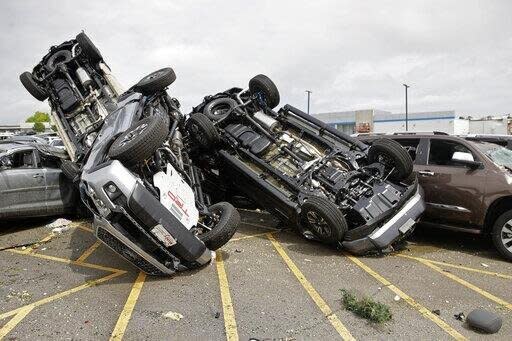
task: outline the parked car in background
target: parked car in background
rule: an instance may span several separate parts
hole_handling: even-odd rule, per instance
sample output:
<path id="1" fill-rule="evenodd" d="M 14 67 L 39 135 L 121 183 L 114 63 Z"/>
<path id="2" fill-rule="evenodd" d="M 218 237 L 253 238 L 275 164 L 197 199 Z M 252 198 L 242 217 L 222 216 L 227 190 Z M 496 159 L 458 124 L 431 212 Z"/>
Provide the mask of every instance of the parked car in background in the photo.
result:
<path id="1" fill-rule="evenodd" d="M 62 173 L 60 165 L 65 156 L 60 149 L 56 150 L 46 145 L 28 144 L 17 142 L 9 142 L 1 141 L 0 146 L 0 219 L 45 216 L 49 216 L 75 212 L 78 201 L 78 196 L 71 183 Z"/>
<path id="2" fill-rule="evenodd" d="M 428 225 L 457 231 L 490 235 L 497 250 L 508 260 L 512 260 L 512 151 L 500 145 L 439 133 L 405 133 L 385 136 L 400 143 L 409 153 L 414 162 L 414 171 L 418 174 L 419 183 L 424 189 L 427 208 L 421 219 L 422 222 Z M 370 144 L 383 136 L 366 135 L 357 137 L 364 142 Z"/>

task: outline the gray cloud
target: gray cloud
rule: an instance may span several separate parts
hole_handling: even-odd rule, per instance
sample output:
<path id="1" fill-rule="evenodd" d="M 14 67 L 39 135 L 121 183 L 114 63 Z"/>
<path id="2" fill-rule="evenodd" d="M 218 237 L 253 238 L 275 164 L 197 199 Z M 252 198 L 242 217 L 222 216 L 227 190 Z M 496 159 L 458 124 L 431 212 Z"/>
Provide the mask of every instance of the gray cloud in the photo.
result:
<path id="1" fill-rule="evenodd" d="M 306 102 L 305 89 L 312 89 L 312 110 L 316 112 L 367 108 L 371 107 L 398 112 L 403 110 L 403 82 L 410 83 L 411 110 L 420 111 L 454 109 L 461 114 L 484 115 L 511 112 L 512 66 L 512 2 L 508 1 L 408 1 L 265 1 L 253 2 L 227 1 L 125 1 L 109 5 L 103 1 L 74 2 L 40 1 L 3 1 L 0 5 L 0 96 L 2 103 L 0 123 L 17 123 L 36 110 L 48 110 L 47 105 L 31 98 L 18 81 L 19 72 L 31 69 L 50 46 L 71 38 L 83 28 L 100 48 L 113 71 L 124 85 L 129 86 L 147 73 L 165 66 L 173 66 L 179 78 L 169 92 L 181 100 L 185 113 L 205 95 L 236 85 L 244 86 L 250 77 L 258 73 L 266 73 L 276 82 L 282 94 L 283 101 L 303 108 Z"/>

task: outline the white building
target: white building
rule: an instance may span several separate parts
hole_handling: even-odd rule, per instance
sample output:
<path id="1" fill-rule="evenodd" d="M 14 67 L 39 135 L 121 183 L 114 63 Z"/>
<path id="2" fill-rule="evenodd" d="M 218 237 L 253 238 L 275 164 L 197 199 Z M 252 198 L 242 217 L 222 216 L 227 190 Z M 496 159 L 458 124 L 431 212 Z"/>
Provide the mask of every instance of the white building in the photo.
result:
<path id="1" fill-rule="evenodd" d="M 406 124 L 405 114 L 393 114 L 387 111 L 372 109 L 360 110 L 339 112 L 323 113 L 315 115 L 315 117 L 325 122 L 331 126 L 348 134 L 369 132 L 380 133 L 385 133 L 402 132 L 407 130 L 413 132 L 429 132 L 434 131 L 445 132 L 451 134 L 510 134 L 510 119 L 508 116 L 498 117 L 491 117 L 475 119 L 470 117 L 466 118 L 457 116 L 454 110 L 430 112 L 417 112 L 408 114 L 407 129 Z"/>

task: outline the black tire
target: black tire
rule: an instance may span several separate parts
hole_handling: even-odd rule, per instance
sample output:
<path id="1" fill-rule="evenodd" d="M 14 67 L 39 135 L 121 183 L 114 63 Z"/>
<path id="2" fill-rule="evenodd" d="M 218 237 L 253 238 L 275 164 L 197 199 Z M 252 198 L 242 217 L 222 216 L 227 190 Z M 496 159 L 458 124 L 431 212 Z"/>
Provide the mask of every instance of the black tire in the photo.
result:
<path id="1" fill-rule="evenodd" d="M 48 95 L 44 88 L 43 88 L 37 84 L 33 77 L 33 75 L 29 72 L 27 71 L 22 73 L 19 77 L 20 80 L 23 85 L 28 92 L 39 101 L 44 101 L 47 97 L 48 99 Z"/>
<path id="2" fill-rule="evenodd" d="M 203 114 L 211 120 L 216 121 L 220 120 L 226 117 L 238 104 L 234 99 L 226 97 L 221 97 L 223 98 L 218 98 L 210 102 L 205 106 L 203 110 Z"/>
<path id="3" fill-rule="evenodd" d="M 48 60 L 46 64 L 46 66 L 50 72 L 54 71 L 60 64 L 65 63 L 71 60 L 72 56 L 71 51 L 67 50 L 60 50 L 53 54 Z"/>
<path id="4" fill-rule="evenodd" d="M 169 117 L 160 115 L 155 115 L 142 119 L 133 126 L 118 137 L 111 146 L 108 154 L 112 159 L 116 159 L 129 166 L 145 160 L 152 156 L 157 149 L 165 142 L 169 133 Z"/>
<path id="5" fill-rule="evenodd" d="M 492 231 L 492 240 L 495 247 L 502 256 L 507 260 L 512 261 L 512 210 L 509 210 L 498 217 L 493 226 Z"/>
<path id="6" fill-rule="evenodd" d="M 90 39 L 83 31 L 76 36 L 76 39 L 82 51 L 91 61 L 95 63 L 99 62 L 103 60 L 103 58 L 99 50 Z"/>
<path id="7" fill-rule="evenodd" d="M 211 120 L 202 113 L 196 113 L 191 115 L 187 123 L 187 128 L 192 138 L 203 148 L 208 149 L 220 141 L 220 137 L 218 132 L 216 128 L 213 124 Z"/>
<path id="8" fill-rule="evenodd" d="M 271 79 L 264 75 L 260 74 L 252 78 L 249 82 L 249 89 L 252 95 L 259 93 L 262 94 L 263 98 L 268 106 L 272 109 L 278 105 L 280 101 L 280 95 L 278 90 L 275 84 Z"/>
<path id="9" fill-rule="evenodd" d="M 326 198 L 313 196 L 308 198 L 303 204 L 302 203 L 300 217 L 302 226 L 308 229 L 320 240 L 328 244 L 339 245 L 343 240 L 348 228 L 346 220 L 344 216 L 337 206 Z M 321 223 L 321 227 L 317 225 Z"/>
<path id="10" fill-rule="evenodd" d="M 70 180 L 75 181 L 80 173 L 80 168 L 78 164 L 72 161 L 68 160 L 63 160 L 60 167 L 64 175 Z"/>
<path id="11" fill-rule="evenodd" d="M 373 142 L 368 153 L 368 159 L 370 163 L 380 162 L 386 166 L 386 170 L 389 171 L 394 168 L 393 172 L 389 176 L 389 180 L 401 181 L 409 177 L 413 170 L 413 162 L 408 152 L 397 142 L 390 139 L 382 138 Z"/>
<path id="12" fill-rule="evenodd" d="M 230 203 L 224 202 L 220 202 L 209 207 L 210 212 L 216 215 L 219 219 L 217 223 L 210 231 L 203 233 L 198 236 L 210 250 L 217 250 L 228 242 L 232 237 L 236 231 L 241 220 L 239 213 Z"/>
<path id="13" fill-rule="evenodd" d="M 158 92 L 163 90 L 173 83 L 176 79 L 176 75 L 173 69 L 169 67 L 158 70 L 148 75 L 143 78 L 135 85 L 135 89 L 143 94 L 148 95 Z"/>

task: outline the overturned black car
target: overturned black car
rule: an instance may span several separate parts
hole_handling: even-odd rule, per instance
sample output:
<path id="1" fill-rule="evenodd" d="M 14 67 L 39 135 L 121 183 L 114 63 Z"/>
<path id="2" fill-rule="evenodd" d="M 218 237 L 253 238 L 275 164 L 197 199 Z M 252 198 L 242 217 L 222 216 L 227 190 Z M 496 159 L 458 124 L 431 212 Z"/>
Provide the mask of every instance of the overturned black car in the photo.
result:
<path id="1" fill-rule="evenodd" d="M 275 84 L 266 76 L 258 75 L 250 80 L 248 89 L 233 88 L 213 96 L 207 96 L 202 103 L 194 108 L 187 123 L 188 130 L 198 146 L 191 155 L 196 164 L 200 165 L 209 179 L 216 179 L 218 185 L 227 184 L 233 187 L 284 221 L 297 228 L 304 237 L 343 247 L 353 253 L 359 254 L 375 250 L 383 250 L 412 231 L 416 221 L 425 208 L 416 177 L 412 174 L 412 160 L 406 151 L 396 142 L 388 139 L 381 139 L 370 147 L 328 126 L 322 122 L 292 106 L 286 105 L 276 112 L 274 108 L 279 104 L 280 96 Z"/>

